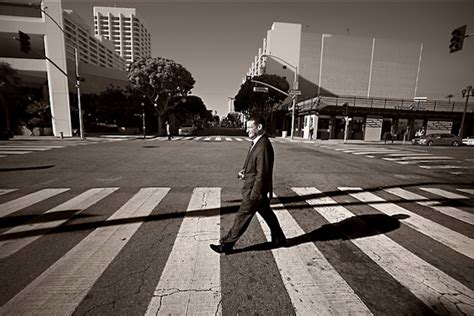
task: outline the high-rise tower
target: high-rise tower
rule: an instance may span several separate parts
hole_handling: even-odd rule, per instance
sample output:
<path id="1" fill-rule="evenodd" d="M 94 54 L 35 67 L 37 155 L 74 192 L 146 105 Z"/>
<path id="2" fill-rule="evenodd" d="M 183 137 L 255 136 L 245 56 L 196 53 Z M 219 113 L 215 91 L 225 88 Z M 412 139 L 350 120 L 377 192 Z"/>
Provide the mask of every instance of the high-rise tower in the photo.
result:
<path id="1" fill-rule="evenodd" d="M 125 59 L 128 67 L 137 57 L 147 57 L 151 56 L 151 38 L 148 30 L 142 19 L 138 16 L 135 8 L 100 7 L 93 7 L 94 17 L 94 26 L 95 34 L 106 38 L 114 43 L 115 52 Z"/>

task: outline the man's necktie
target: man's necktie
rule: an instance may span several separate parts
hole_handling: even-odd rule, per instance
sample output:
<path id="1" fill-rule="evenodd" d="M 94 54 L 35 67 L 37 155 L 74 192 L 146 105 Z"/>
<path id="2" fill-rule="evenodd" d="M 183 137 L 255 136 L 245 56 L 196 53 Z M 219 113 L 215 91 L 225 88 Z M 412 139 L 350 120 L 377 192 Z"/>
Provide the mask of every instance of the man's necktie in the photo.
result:
<path id="1" fill-rule="evenodd" d="M 252 142 L 248 151 L 247 156 L 244 163 L 243 170 L 246 170 L 248 163 L 250 155 L 251 150 L 253 146 L 253 142 Z"/>

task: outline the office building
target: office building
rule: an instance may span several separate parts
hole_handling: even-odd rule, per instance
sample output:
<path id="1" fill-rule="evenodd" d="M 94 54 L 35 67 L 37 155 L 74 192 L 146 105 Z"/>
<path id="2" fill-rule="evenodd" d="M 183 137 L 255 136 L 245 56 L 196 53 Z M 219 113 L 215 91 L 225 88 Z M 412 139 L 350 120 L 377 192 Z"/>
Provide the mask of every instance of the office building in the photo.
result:
<path id="1" fill-rule="evenodd" d="M 100 7 L 93 7 L 94 21 L 94 26 L 95 34 L 108 39 L 114 43 L 115 52 L 124 58 L 128 67 L 137 57 L 147 57 L 151 56 L 151 38 L 148 29 L 141 18 L 137 14 L 136 9 L 132 8 Z"/>

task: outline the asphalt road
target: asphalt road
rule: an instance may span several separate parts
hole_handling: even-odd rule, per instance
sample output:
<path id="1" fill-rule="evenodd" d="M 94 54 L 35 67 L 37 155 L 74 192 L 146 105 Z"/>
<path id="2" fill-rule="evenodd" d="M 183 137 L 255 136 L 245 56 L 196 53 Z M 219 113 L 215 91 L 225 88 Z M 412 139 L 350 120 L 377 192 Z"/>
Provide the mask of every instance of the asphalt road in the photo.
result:
<path id="1" fill-rule="evenodd" d="M 0 151 L 30 151 L 22 154 L 4 154 L 0 161 L 0 254 L 0 314 L 52 311 L 62 314 L 139 314 L 172 311 L 177 314 L 200 312 L 204 313 L 277 315 L 342 313 L 357 312 L 389 315 L 412 314 L 472 314 L 474 310 L 473 232 L 471 220 L 474 212 L 473 158 L 474 148 L 425 147 L 384 144 L 344 144 L 333 142 L 309 142 L 272 139 L 275 152 L 274 190 L 277 197 L 274 206 L 289 240 L 289 248 L 272 249 L 266 241 L 265 228 L 256 217 L 237 245 L 235 254 L 220 256 L 211 252 L 206 246 L 229 229 L 240 202 L 241 182 L 237 179 L 250 143 L 240 136 L 205 137 L 197 139 L 135 139 L 112 141 L 96 139 L 85 142 L 70 140 L 14 140 L 0 143 Z M 61 189 L 65 191 L 15 209 L 11 202 L 47 189 Z M 92 196 L 81 198 L 93 202 L 57 208 L 88 191 L 111 187 L 96 202 Z M 145 188 L 158 188 L 156 201 L 140 202 L 148 192 Z M 412 202 L 396 195 L 394 190 L 402 189 L 418 196 Z M 439 189 L 466 197 L 442 197 Z M 134 204 L 139 211 L 133 215 L 115 215 L 132 209 Z M 199 227 L 199 232 L 183 231 L 183 227 Z M 185 265 L 193 262 L 191 273 Z M 60 147 L 41 151 L 51 145 Z M 190 286 L 181 284 L 189 278 Z M 427 201 L 438 204 L 422 205 Z"/>

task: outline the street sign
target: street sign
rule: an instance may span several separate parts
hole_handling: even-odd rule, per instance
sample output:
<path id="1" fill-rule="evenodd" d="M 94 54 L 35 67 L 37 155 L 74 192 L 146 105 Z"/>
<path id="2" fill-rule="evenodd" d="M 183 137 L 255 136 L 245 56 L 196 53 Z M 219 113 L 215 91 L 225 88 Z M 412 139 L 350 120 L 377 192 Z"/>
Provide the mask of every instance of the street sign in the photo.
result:
<path id="1" fill-rule="evenodd" d="M 302 95 L 302 92 L 299 90 L 290 90 L 289 93 L 291 95 Z"/>
<path id="2" fill-rule="evenodd" d="M 266 87 L 253 87 L 253 92 L 262 92 L 266 93 L 268 92 L 268 88 Z"/>

